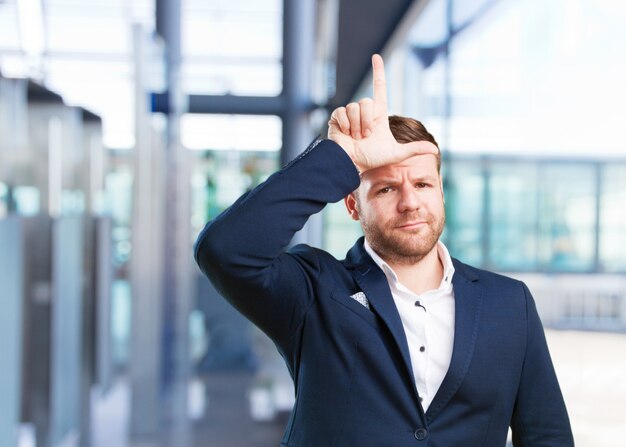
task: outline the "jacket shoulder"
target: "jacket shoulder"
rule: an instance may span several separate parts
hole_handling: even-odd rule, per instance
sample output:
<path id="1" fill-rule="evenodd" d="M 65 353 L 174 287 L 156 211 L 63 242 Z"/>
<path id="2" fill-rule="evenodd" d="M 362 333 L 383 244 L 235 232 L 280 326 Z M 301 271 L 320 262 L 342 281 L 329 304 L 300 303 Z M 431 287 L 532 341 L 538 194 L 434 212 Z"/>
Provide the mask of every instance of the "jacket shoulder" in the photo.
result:
<path id="1" fill-rule="evenodd" d="M 517 279 L 502 274 L 472 266 L 461 261 L 455 258 L 452 258 L 455 269 L 455 271 L 473 281 L 480 281 L 486 283 L 493 283 L 501 286 L 504 285 L 515 287 L 523 287 L 525 286 L 523 282 Z"/>

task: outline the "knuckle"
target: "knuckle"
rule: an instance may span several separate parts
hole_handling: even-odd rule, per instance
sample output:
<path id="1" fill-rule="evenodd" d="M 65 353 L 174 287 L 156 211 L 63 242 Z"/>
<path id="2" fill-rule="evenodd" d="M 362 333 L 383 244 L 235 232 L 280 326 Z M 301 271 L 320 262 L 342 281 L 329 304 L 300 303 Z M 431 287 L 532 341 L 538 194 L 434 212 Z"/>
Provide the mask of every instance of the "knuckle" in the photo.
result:
<path id="1" fill-rule="evenodd" d="M 332 118 L 337 118 L 339 115 L 340 117 L 342 113 L 345 113 L 345 108 L 343 107 L 338 107 L 332 112 L 331 117 Z"/>

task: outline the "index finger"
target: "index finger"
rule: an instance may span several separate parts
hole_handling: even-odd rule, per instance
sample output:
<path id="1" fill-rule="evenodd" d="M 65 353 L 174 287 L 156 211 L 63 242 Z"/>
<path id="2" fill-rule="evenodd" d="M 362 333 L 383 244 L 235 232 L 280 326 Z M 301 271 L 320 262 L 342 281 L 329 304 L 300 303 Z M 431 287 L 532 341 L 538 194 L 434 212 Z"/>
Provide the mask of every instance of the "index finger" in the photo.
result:
<path id="1" fill-rule="evenodd" d="M 373 79 L 373 93 L 374 111 L 375 117 L 386 116 L 387 114 L 387 95 L 386 82 L 383 58 L 379 55 L 375 53 L 372 57 Z"/>

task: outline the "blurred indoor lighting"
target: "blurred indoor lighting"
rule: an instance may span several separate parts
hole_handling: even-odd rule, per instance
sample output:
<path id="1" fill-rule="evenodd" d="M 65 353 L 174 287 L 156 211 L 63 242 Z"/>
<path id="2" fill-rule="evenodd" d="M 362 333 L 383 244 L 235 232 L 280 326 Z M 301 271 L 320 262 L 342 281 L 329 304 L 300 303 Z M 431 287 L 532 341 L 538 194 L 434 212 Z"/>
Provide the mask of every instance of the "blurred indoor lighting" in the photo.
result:
<path id="1" fill-rule="evenodd" d="M 42 5 L 41 0 L 17 0 L 18 12 L 18 17 L 20 34 L 22 49 L 30 60 L 37 64 L 39 63 L 45 49 L 45 32 Z"/>

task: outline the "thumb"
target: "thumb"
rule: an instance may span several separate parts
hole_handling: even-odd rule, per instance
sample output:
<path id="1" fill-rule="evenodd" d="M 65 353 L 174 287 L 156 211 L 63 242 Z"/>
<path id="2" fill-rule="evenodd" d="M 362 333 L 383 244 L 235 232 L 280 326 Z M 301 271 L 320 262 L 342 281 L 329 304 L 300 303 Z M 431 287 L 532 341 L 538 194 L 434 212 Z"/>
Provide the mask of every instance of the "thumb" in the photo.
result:
<path id="1" fill-rule="evenodd" d="M 423 155 L 427 154 L 438 155 L 439 151 L 438 147 L 434 144 L 428 141 L 423 140 L 407 143 L 398 143 L 399 151 L 403 153 L 407 158 L 418 155 Z"/>

